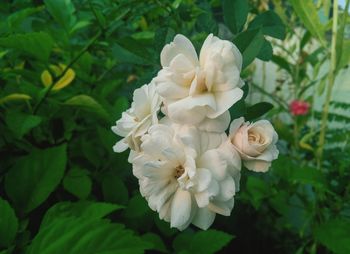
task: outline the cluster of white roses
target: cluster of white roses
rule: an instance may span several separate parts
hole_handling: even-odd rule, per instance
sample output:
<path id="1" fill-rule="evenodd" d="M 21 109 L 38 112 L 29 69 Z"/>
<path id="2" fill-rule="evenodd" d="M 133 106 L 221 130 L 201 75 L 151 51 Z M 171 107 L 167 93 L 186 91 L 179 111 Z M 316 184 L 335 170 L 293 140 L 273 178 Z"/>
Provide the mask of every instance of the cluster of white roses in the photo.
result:
<path id="1" fill-rule="evenodd" d="M 164 47 L 161 53 L 161 62 L 162 68 L 151 83 L 135 90 L 131 107 L 122 116 L 111 129 L 122 138 L 114 147 L 115 153 L 131 149 L 129 161 L 133 166 L 133 173 L 138 179 L 142 196 L 146 198 L 151 209 L 158 212 L 160 218 L 170 222 L 171 226 L 183 230 L 192 223 L 202 229 L 207 229 L 213 222 L 216 214 L 229 216 L 234 205 L 234 197 L 239 188 L 241 161 L 248 169 L 259 172 L 267 171 L 272 161 L 278 157 L 278 151 L 275 145 L 278 138 L 271 124 L 266 119 L 253 123 L 245 122 L 243 118 L 236 119 L 231 124 L 228 136 L 225 132 L 231 121 L 228 109 L 244 95 L 241 88 L 244 84 L 240 77 L 242 57 L 235 45 L 229 41 L 222 40 L 210 34 L 205 41 L 200 51 L 199 60 L 193 44 L 184 35 L 176 35 L 174 41 Z M 166 116 L 160 117 L 160 110 Z"/>

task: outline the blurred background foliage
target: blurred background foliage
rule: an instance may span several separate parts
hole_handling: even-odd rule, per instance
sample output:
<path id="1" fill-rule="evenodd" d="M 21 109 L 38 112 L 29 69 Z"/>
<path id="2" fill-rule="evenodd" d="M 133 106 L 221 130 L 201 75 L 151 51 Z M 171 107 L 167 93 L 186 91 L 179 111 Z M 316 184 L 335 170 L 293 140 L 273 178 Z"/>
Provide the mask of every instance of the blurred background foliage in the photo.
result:
<path id="1" fill-rule="evenodd" d="M 188 253 L 350 253 L 350 160 L 349 131 L 350 125 L 349 80 L 350 38 L 348 15 L 349 3 L 326 0 L 249 0 L 202 0 L 198 1 L 182 0 L 115 0 L 16 0 L 0 2 L 0 134 L 0 253 Z M 244 58 L 245 97 L 231 109 L 231 117 L 244 116 L 252 121 L 264 114 L 273 122 L 280 137 L 279 145 L 280 156 L 268 173 L 263 175 L 244 171 L 235 206 L 230 217 L 217 216 L 212 229 L 203 232 L 191 227 L 182 232 L 172 229 L 148 208 L 146 201 L 140 196 L 136 179 L 132 175 L 131 166 L 127 161 L 128 153 L 116 154 L 111 150 L 117 138 L 109 129 L 130 105 L 133 90 L 150 81 L 160 68 L 159 57 L 162 47 L 173 39 L 178 32 L 190 37 L 198 50 L 208 33 L 213 33 L 221 38 L 233 41 L 240 49 Z M 309 108 L 305 115 L 293 115 L 288 106 L 293 99 L 308 102 Z M 255 104 L 256 99 L 264 102 Z"/>

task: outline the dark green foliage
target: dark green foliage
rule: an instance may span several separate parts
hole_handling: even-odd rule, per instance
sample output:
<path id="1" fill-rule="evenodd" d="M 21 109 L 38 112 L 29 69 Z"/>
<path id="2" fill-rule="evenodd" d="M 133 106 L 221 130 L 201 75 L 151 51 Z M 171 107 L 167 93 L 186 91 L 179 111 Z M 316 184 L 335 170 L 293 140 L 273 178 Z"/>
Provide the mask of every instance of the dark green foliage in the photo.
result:
<path id="1" fill-rule="evenodd" d="M 12 243 L 15 238 L 18 228 L 18 221 L 14 211 L 10 205 L 6 200 L 0 199 L 0 209 L 1 213 L 0 222 L 0 247 L 9 247 Z"/>
<path id="2" fill-rule="evenodd" d="M 226 24 L 234 34 L 235 34 L 239 33 L 242 29 L 246 21 L 249 9 L 248 1 L 244 0 L 223 0 L 222 2 L 222 6 L 224 15 L 224 19 Z"/>
<path id="3" fill-rule="evenodd" d="M 29 154 L 18 159 L 12 169 L 5 175 L 5 187 L 7 195 L 9 196 L 20 213 L 28 213 L 44 202 L 61 181 L 66 167 L 67 157 L 66 145 L 63 145 L 43 150 L 35 149 Z"/>
<path id="4" fill-rule="evenodd" d="M 261 28 L 263 34 L 283 40 L 285 37 L 285 27 L 282 21 L 278 15 L 275 12 L 271 11 L 267 11 L 259 15 L 249 24 L 249 28 L 247 29 L 252 29 Z"/>
<path id="5" fill-rule="evenodd" d="M 250 64 L 258 55 L 264 43 L 264 38 L 261 29 L 257 28 L 257 29 L 248 30 L 239 34 L 234 40 L 234 42 L 243 55 L 243 68 L 244 68 Z"/>
<path id="6" fill-rule="evenodd" d="M 246 110 L 245 119 L 249 121 L 260 117 L 265 114 L 273 108 L 273 106 L 271 103 L 265 102 L 261 102 L 247 108 Z"/>
<path id="7" fill-rule="evenodd" d="M 85 1 L 65 0 L 25 1 L 25 0 L 1 2 L 0 15 L 0 134 L 0 253 L 32 254 L 65 253 L 198 253 L 327 253 L 328 249 L 336 253 L 349 253 L 348 229 L 350 216 L 349 189 L 349 145 L 328 150 L 322 172 L 310 162 L 311 151 L 296 153 L 292 148 L 292 130 L 288 124 L 275 122 L 276 130 L 286 138 L 279 143 L 280 155 L 268 174 L 244 173 L 231 217 L 217 216 L 212 229 L 203 232 L 192 226 L 182 232 L 172 229 L 149 208 L 145 199 L 141 196 L 126 153 L 116 154 L 111 150 L 118 137 L 109 129 L 130 105 L 133 90 L 151 81 L 160 68 L 159 56 L 163 46 L 180 33 L 190 38 L 198 50 L 209 32 L 234 42 L 243 54 L 244 97 L 230 109 L 231 119 L 244 116 L 248 120 L 254 121 L 272 109 L 271 104 L 264 102 L 250 106 L 246 103 L 251 82 L 251 64 L 255 58 L 272 61 L 291 75 L 298 74 L 299 80 L 307 76 L 306 66 L 317 63 L 324 55 L 320 49 L 302 59 L 299 69 L 284 58 L 272 55 L 272 47 L 268 37 L 285 38 L 285 28 L 272 5 L 270 12 L 259 11 L 254 1 L 187 1 L 89 0 Z M 301 49 L 314 37 L 324 33 L 315 30 L 310 21 L 315 12 L 307 13 L 300 1 L 292 1 L 291 5 L 298 12 L 309 31 L 302 40 Z M 53 91 L 43 85 L 43 71 L 49 71 L 54 86 L 69 68 L 74 71 L 74 78 L 62 89 Z M 349 138 L 348 127 L 329 131 L 327 135 L 334 144 Z M 330 121 L 349 123 L 348 116 L 338 112 L 329 114 Z M 340 66 L 346 66 L 349 56 L 348 41 L 344 41 Z M 332 103 L 332 109 L 349 110 L 350 103 Z M 310 81 L 301 94 L 306 94 L 314 84 Z M 275 106 L 273 112 L 284 111 Z M 61 65 L 60 75 L 54 72 Z M 319 119 L 320 115 L 314 111 L 314 118 Z M 314 146 L 315 138 L 311 138 L 309 143 Z M 253 19 L 247 18 L 254 11 Z"/>

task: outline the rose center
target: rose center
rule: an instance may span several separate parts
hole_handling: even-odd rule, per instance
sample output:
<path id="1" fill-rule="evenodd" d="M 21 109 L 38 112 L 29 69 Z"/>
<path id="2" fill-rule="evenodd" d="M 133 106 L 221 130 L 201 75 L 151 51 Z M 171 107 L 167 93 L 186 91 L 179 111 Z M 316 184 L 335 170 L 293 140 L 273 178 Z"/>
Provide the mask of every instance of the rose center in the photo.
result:
<path id="1" fill-rule="evenodd" d="M 175 171 L 174 175 L 175 179 L 177 179 L 183 175 L 183 174 L 185 171 L 185 170 L 182 165 L 177 166 L 175 169 Z"/>
<path id="2" fill-rule="evenodd" d="M 255 143 L 263 144 L 265 141 L 264 137 L 258 133 L 256 133 L 248 132 L 248 140 L 250 144 Z"/>

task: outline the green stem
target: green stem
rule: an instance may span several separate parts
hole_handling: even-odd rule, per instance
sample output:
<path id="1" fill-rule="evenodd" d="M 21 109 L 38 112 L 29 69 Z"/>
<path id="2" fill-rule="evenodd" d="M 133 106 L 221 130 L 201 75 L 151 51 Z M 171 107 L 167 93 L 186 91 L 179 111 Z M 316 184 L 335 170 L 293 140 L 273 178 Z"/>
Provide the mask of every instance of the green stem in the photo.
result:
<path id="1" fill-rule="evenodd" d="M 265 89 L 266 85 L 266 64 L 264 61 L 262 64 L 262 89 L 266 90 Z M 264 95 L 262 92 L 261 95 L 260 100 L 263 101 Z"/>
<path id="2" fill-rule="evenodd" d="M 100 30 L 92 39 L 81 51 L 65 68 L 59 76 L 53 80 L 52 84 L 47 88 L 44 94 L 39 101 L 35 106 L 33 110 L 33 114 L 35 115 L 42 104 L 45 100 L 56 83 L 59 80 L 63 77 L 66 73 L 80 58 L 97 40 L 101 35 L 102 33 Z"/>
<path id="3" fill-rule="evenodd" d="M 317 167 L 320 168 L 321 166 L 325 141 L 325 136 L 327 128 L 328 117 L 329 113 L 329 106 L 332 94 L 335 79 L 336 65 L 336 48 L 337 36 L 338 14 L 338 0 L 333 0 L 333 20 L 332 31 L 331 52 L 330 69 L 328 75 L 328 84 L 326 94 L 325 102 L 323 107 L 321 125 L 320 134 L 318 143 L 317 156 Z"/>

